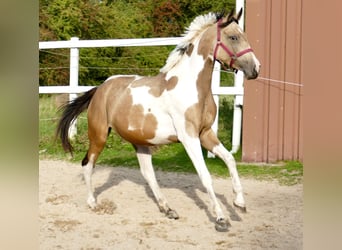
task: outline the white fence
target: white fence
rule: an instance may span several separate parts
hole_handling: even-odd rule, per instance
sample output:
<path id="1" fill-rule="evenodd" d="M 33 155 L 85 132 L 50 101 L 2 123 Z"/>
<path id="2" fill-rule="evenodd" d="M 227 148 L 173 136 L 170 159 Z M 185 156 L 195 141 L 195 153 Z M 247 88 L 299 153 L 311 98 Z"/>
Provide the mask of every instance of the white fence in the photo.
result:
<path id="1" fill-rule="evenodd" d="M 181 37 L 157 38 L 129 39 L 88 40 L 79 40 L 76 36 L 67 41 L 55 41 L 39 42 L 39 50 L 62 48 L 70 48 L 70 71 L 69 86 L 39 86 L 39 94 L 55 93 L 68 93 L 70 96 L 70 100 L 74 99 L 77 95 L 77 93 L 82 93 L 94 87 L 94 86 L 78 86 L 79 60 L 79 48 L 111 47 L 121 47 L 144 46 L 156 46 L 175 45 L 179 43 Z M 241 107 L 243 103 L 243 96 L 244 92 L 243 85 L 243 72 L 238 72 L 235 76 L 234 87 L 220 87 L 220 64 L 215 62 L 212 80 L 212 90 L 217 107 L 218 108 L 219 95 L 235 95 L 233 125 L 232 146 L 232 152 L 235 153 L 239 149 L 241 138 L 241 124 L 242 118 L 241 111 Z M 77 132 L 76 121 L 70 126 L 70 136 L 73 137 Z M 218 126 L 218 115 L 213 125 L 214 132 L 217 132 Z M 207 156 L 213 157 L 212 153 Z"/>

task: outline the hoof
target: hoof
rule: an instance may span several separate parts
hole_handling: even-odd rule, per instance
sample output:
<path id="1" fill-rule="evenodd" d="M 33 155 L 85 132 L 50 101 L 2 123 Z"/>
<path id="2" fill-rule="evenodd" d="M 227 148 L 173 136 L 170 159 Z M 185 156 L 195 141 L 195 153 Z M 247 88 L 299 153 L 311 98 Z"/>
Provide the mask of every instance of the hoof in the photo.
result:
<path id="1" fill-rule="evenodd" d="M 244 213 L 248 213 L 247 212 L 246 206 L 241 206 L 237 204 L 234 202 L 233 203 L 236 208 L 238 208 L 238 210 Z"/>
<path id="2" fill-rule="evenodd" d="M 92 209 L 96 209 L 97 205 L 96 200 L 93 198 L 88 198 L 87 201 L 88 206 Z"/>
<path id="3" fill-rule="evenodd" d="M 170 209 L 165 213 L 167 217 L 167 218 L 171 219 L 175 219 L 175 220 L 179 219 L 179 217 L 176 211 L 174 210 Z"/>
<path id="4" fill-rule="evenodd" d="M 89 208 L 92 210 L 96 210 L 97 208 L 97 204 L 95 203 L 91 203 L 93 204 L 88 204 Z"/>
<path id="5" fill-rule="evenodd" d="M 227 232 L 230 225 L 228 221 L 222 218 L 220 219 L 218 219 L 215 223 L 215 227 L 216 231 L 221 232 Z"/>

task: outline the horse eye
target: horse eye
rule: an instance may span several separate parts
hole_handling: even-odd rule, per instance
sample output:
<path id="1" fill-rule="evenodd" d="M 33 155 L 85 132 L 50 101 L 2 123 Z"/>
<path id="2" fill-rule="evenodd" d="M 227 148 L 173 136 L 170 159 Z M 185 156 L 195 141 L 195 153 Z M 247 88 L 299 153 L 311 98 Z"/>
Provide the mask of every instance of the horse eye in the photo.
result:
<path id="1" fill-rule="evenodd" d="M 229 39 L 233 41 L 237 41 L 238 39 L 238 37 L 234 35 L 230 36 L 229 35 Z"/>

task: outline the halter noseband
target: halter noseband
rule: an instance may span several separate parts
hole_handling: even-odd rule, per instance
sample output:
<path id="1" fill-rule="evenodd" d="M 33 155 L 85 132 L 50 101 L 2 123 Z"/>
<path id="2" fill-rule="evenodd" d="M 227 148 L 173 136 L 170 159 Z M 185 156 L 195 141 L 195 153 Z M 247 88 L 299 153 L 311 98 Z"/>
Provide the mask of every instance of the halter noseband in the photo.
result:
<path id="1" fill-rule="evenodd" d="M 238 58 L 243 55 L 250 52 L 254 52 L 252 48 L 248 48 L 239 52 L 236 54 L 233 53 L 226 45 L 221 42 L 221 34 L 220 25 L 222 21 L 222 19 L 220 19 L 217 23 L 217 41 L 214 52 L 214 60 L 216 60 L 222 64 L 223 66 L 223 63 L 218 60 L 217 59 L 216 55 L 217 55 L 218 48 L 221 46 L 224 51 L 229 55 L 231 59 L 229 65 L 229 67 L 235 71 L 237 71 L 233 66 L 234 63 L 237 59 Z"/>

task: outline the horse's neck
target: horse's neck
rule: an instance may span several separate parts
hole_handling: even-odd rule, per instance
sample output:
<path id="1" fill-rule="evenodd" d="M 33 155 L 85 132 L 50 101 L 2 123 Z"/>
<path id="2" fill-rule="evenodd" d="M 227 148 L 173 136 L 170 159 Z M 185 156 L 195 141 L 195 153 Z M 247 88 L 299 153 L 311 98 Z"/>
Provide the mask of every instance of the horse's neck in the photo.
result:
<path id="1" fill-rule="evenodd" d="M 197 39 L 192 42 L 193 48 L 191 54 L 187 56 L 184 56 L 181 62 L 177 64 L 175 68 L 170 73 L 174 74 L 178 77 L 179 81 L 183 86 L 179 86 L 180 88 L 184 88 L 184 90 L 190 90 L 198 93 L 200 98 L 212 93 L 211 92 L 211 83 L 214 64 L 212 53 L 213 47 L 215 42 L 216 32 L 216 26 L 212 26 L 205 30 Z"/>

